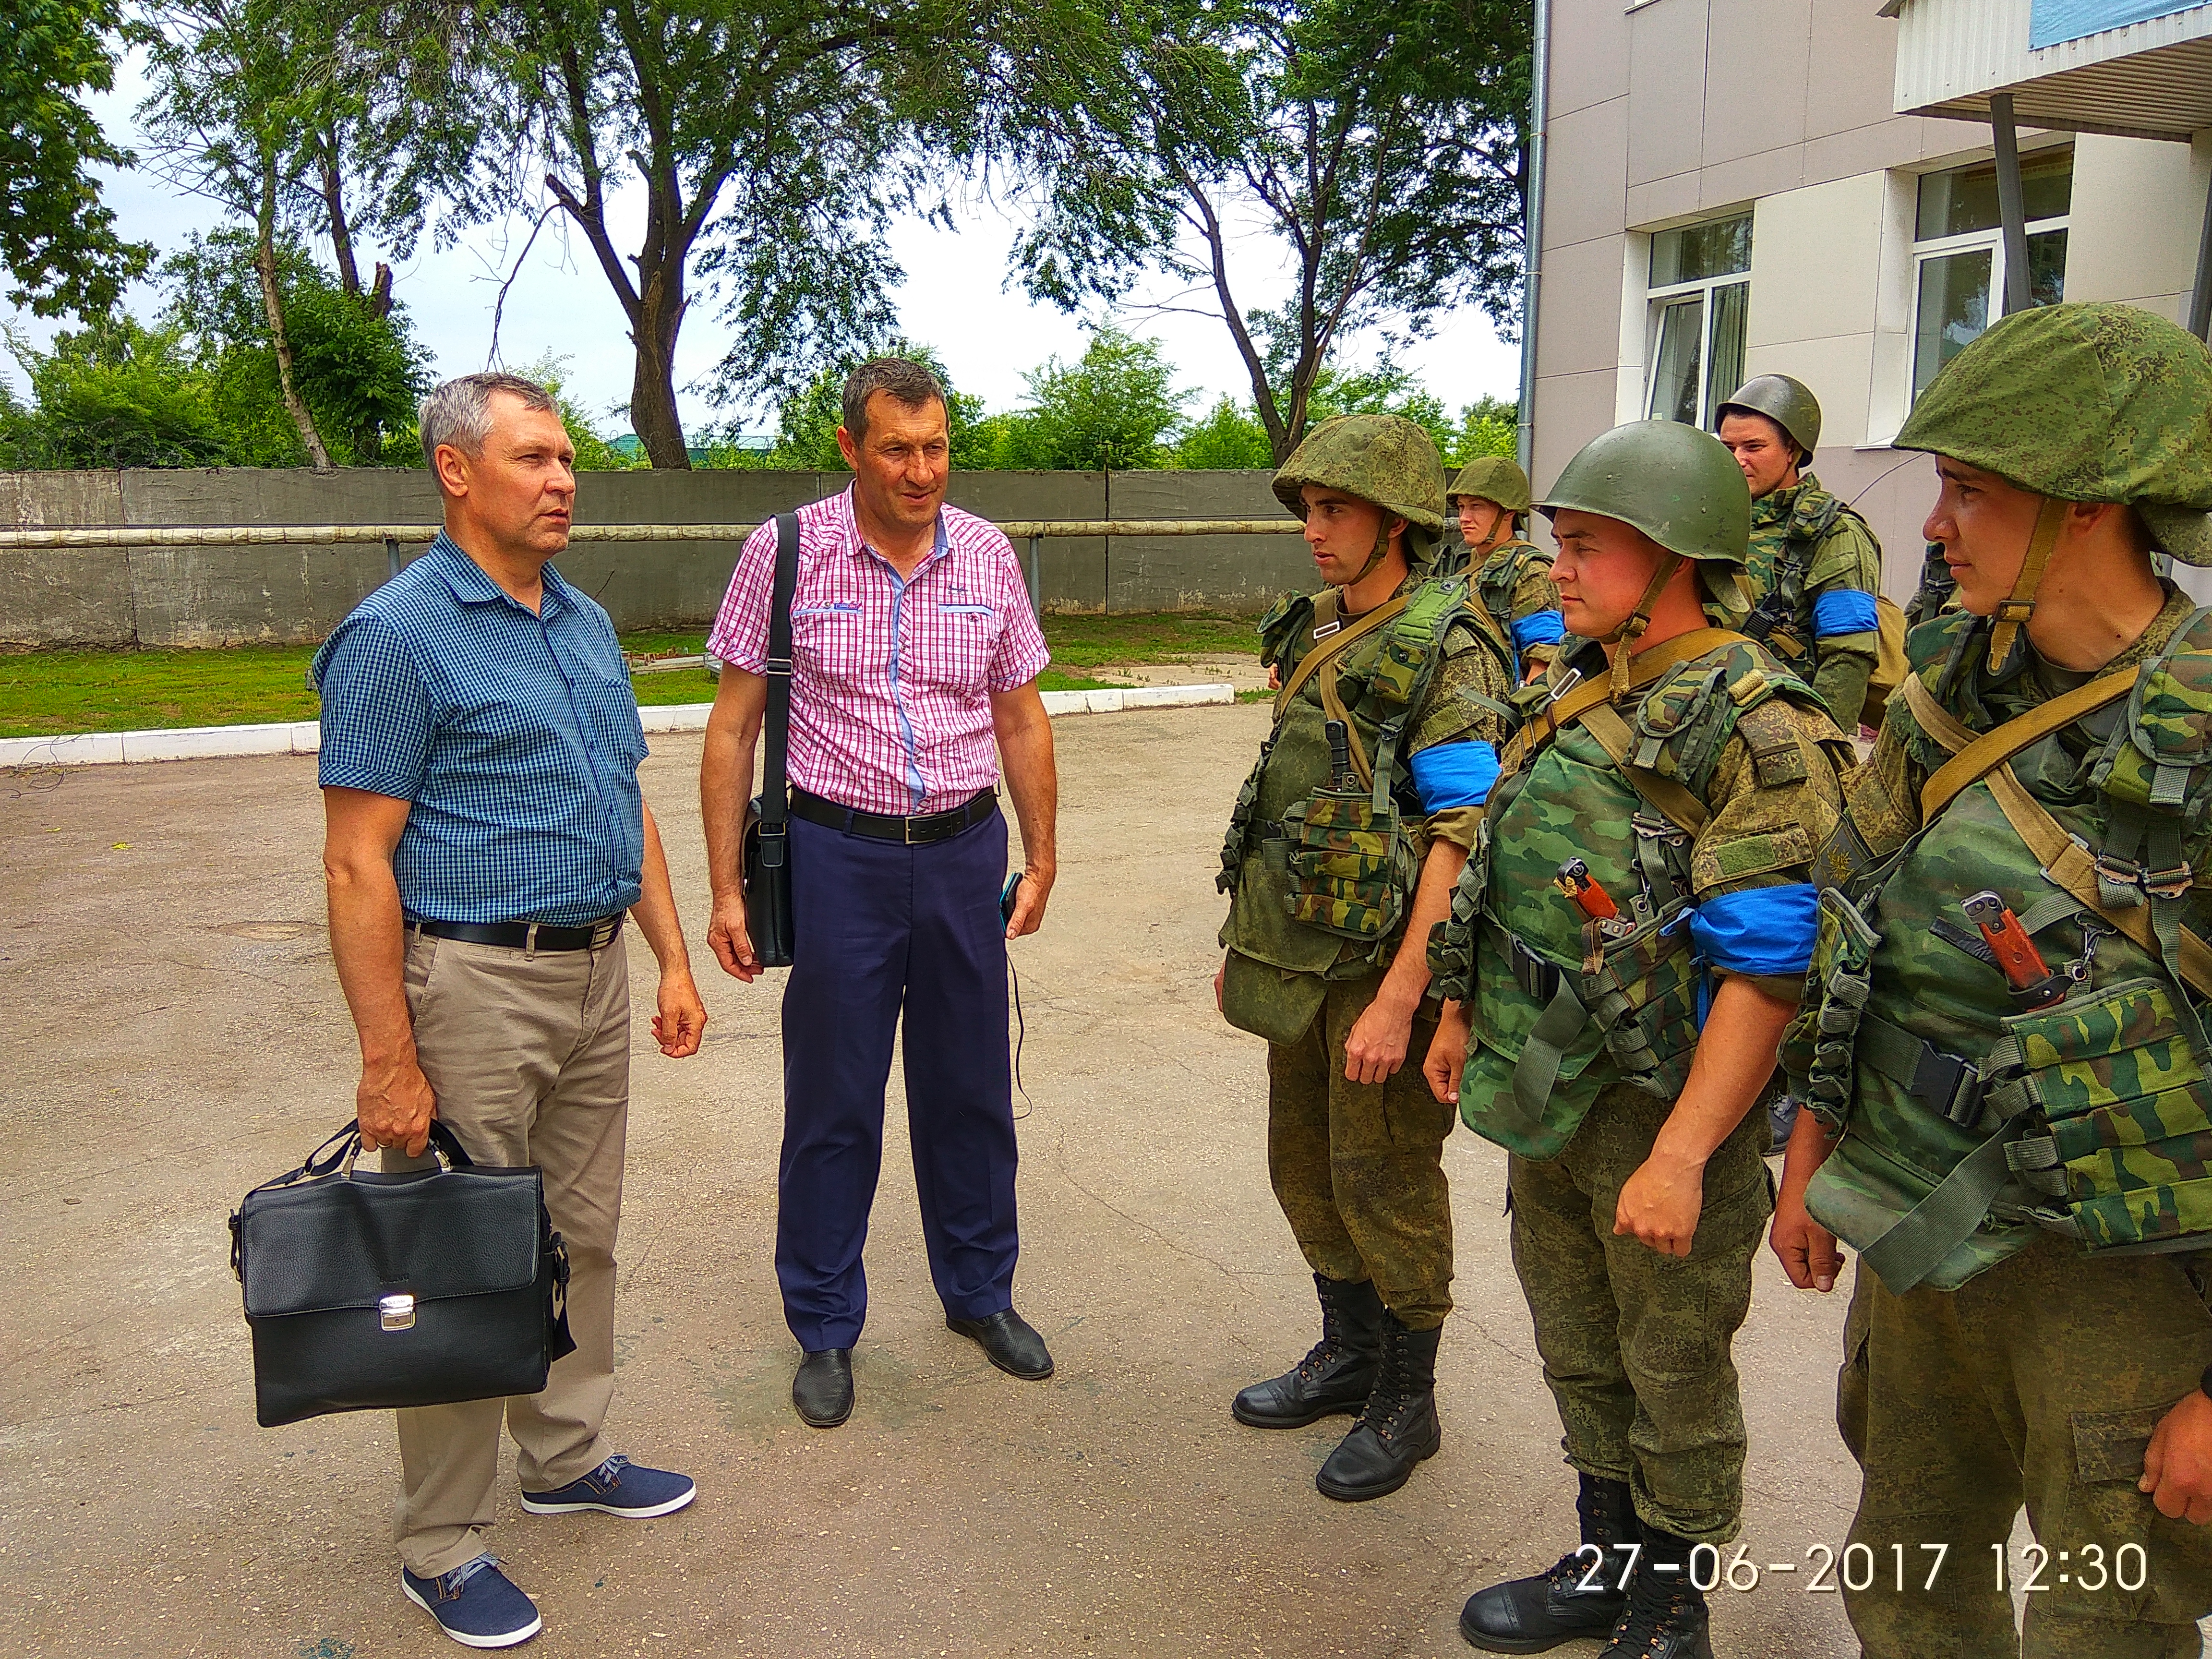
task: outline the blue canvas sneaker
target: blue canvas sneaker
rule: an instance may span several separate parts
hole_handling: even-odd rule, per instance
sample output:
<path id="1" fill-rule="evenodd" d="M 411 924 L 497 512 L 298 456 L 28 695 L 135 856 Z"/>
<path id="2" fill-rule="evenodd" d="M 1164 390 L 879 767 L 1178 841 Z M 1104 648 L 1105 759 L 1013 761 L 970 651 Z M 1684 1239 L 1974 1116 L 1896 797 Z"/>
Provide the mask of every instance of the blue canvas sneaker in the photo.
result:
<path id="1" fill-rule="evenodd" d="M 690 1504 L 697 1492 L 693 1480 L 681 1474 L 635 1465 L 625 1455 L 615 1455 L 574 1482 L 549 1492 L 521 1492 L 522 1507 L 529 1513 L 544 1515 L 596 1511 L 627 1518 L 650 1518 L 672 1513 Z"/>
<path id="2" fill-rule="evenodd" d="M 498 1570 L 496 1558 L 487 1553 L 447 1573 L 430 1578 L 420 1577 L 402 1567 L 402 1589 L 406 1597 L 431 1615 L 447 1636 L 462 1644 L 480 1649 L 505 1648 L 526 1641 L 542 1628 L 542 1620 L 532 1599 Z"/>

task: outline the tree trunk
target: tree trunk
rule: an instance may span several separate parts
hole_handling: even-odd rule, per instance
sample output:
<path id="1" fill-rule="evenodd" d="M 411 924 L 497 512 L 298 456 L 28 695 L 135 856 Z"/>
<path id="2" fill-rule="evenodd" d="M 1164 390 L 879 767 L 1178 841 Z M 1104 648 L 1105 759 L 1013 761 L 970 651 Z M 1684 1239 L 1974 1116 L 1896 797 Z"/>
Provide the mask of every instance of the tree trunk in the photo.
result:
<path id="1" fill-rule="evenodd" d="M 282 400 L 299 433 L 315 471 L 332 471 L 335 465 L 295 386 L 293 358 L 287 332 L 283 298 L 277 279 L 274 248 L 276 176 L 274 160 L 264 158 L 262 170 L 256 265 L 276 362 Z"/>
<path id="2" fill-rule="evenodd" d="M 327 221 L 342 290 L 349 297 L 361 298 L 362 288 L 349 222 L 344 204 L 343 180 L 337 160 L 337 140 L 334 133 L 326 132 L 319 137 L 317 160 L 321 179 L 321 193 L 326 207 Z"/>
<path id="3" fill-rule="evenodd" d="M 368 305 L 371 314 L 380 319 L 388 316 L 392 307 L 393 271 L 387 264 L 379 260 L 374 265 L 374 275 L 368 296 Z"/>

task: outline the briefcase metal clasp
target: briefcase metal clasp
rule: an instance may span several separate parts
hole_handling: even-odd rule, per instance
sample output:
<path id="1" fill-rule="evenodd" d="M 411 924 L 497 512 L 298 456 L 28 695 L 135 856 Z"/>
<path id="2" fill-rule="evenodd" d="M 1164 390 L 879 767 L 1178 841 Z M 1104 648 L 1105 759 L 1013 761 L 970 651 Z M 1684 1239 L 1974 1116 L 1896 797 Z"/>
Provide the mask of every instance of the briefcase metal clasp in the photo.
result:
<path id="1" fill-rule="evenodd" d="M 404 1331 L 413 1328 L 416 1318 L 416 1299 L 412 1294 L 394 1294 L 382 1297 L 379 1303 L 381 1328 L 386 1332 Z"/>

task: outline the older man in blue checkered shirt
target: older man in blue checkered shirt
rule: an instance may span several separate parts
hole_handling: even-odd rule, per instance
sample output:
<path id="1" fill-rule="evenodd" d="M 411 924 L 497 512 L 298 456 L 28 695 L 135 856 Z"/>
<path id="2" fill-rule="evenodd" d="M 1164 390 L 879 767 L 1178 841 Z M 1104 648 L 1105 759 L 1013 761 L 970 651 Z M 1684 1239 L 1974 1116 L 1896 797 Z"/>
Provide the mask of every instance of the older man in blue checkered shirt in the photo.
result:
<path id="1" fill-rule="evenodd" d="M 622 654 L 605 611 L 562 580 L 547 562 L 567 546 L 574 490 L 572 445 L 544 389 L 513 376 L 479 374 L 441 386 L 422 405 L 421 437 L 444 500 L 446 527 L 427 553 L 355 609 L 318 654 L 331 950 L 362 1048 L 356 1113 L 363 1142 L 403 1169 L 421 1158 L 434 1115 L 479 1164 L 541 1166 L 547 1204 L 572 1262 L 567 1310 L 577 1351 L 556 1362 L 539 1395 L 398 1413 L 404 1481 L 395 1522 L 404 1593 L 455 1639 L 474 1648 L 514 1645 L 541 1627 L 535 1606 L 486 1553 L 502 1411 L 517 1443 L 522 1508 L 533 1514 L 665 1515 L 692 1501 L 690 1478 L 633 1464 L 609 1447 L 601 1426 L 612 1395 L 614 1261 L 629 1092 L 629 1018 L 624 915 L 634 918 L 660 966 L 654 1035 L 669 1057 L 696 1054 L 705 1025 L 654 822 L 635 779 L 647 750 Z"/>

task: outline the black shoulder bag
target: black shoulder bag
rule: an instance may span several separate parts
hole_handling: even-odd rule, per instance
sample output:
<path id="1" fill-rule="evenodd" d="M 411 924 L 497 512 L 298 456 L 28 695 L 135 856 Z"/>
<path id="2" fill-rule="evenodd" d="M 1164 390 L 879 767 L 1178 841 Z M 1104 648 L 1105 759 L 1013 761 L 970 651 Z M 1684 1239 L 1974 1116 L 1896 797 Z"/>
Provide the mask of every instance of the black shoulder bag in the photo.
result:
<path id="1" fill-rule="evenodd" d="M 776 517 L 777 553 L 771 598 L 766 672 L 767 696 L 763 729 L 762 792 L 750 804 L 743 839 L 742 864 L 747 930 L 757 960 L 762 967 L 788 967 L 795 961 L 795 934 L 788 834 L 788 794 L 786 771 L 792 667 L 792 607 L 795 589 L 799 535 L 795 514 Z"/>
<path id="2" fill-rule="evenodd" d="M 233 1268 L 240 1281 L 252 1345 L 258 1422 L 265 1428 L 331 1413 L 437 1405 L 538 1393 L 552 1362 L 574 1349 L 566 1318 L 567 1253 L 545 1211 L 538 1168 L 475 1166 L 447 1127 L 434 1120 L 428 1134 L 438 1167 L 397 1173 L 356 1172 L 358 1125 L 348 1122 L 295 1169 L 251 1191 L 230 1218 Z"/>

